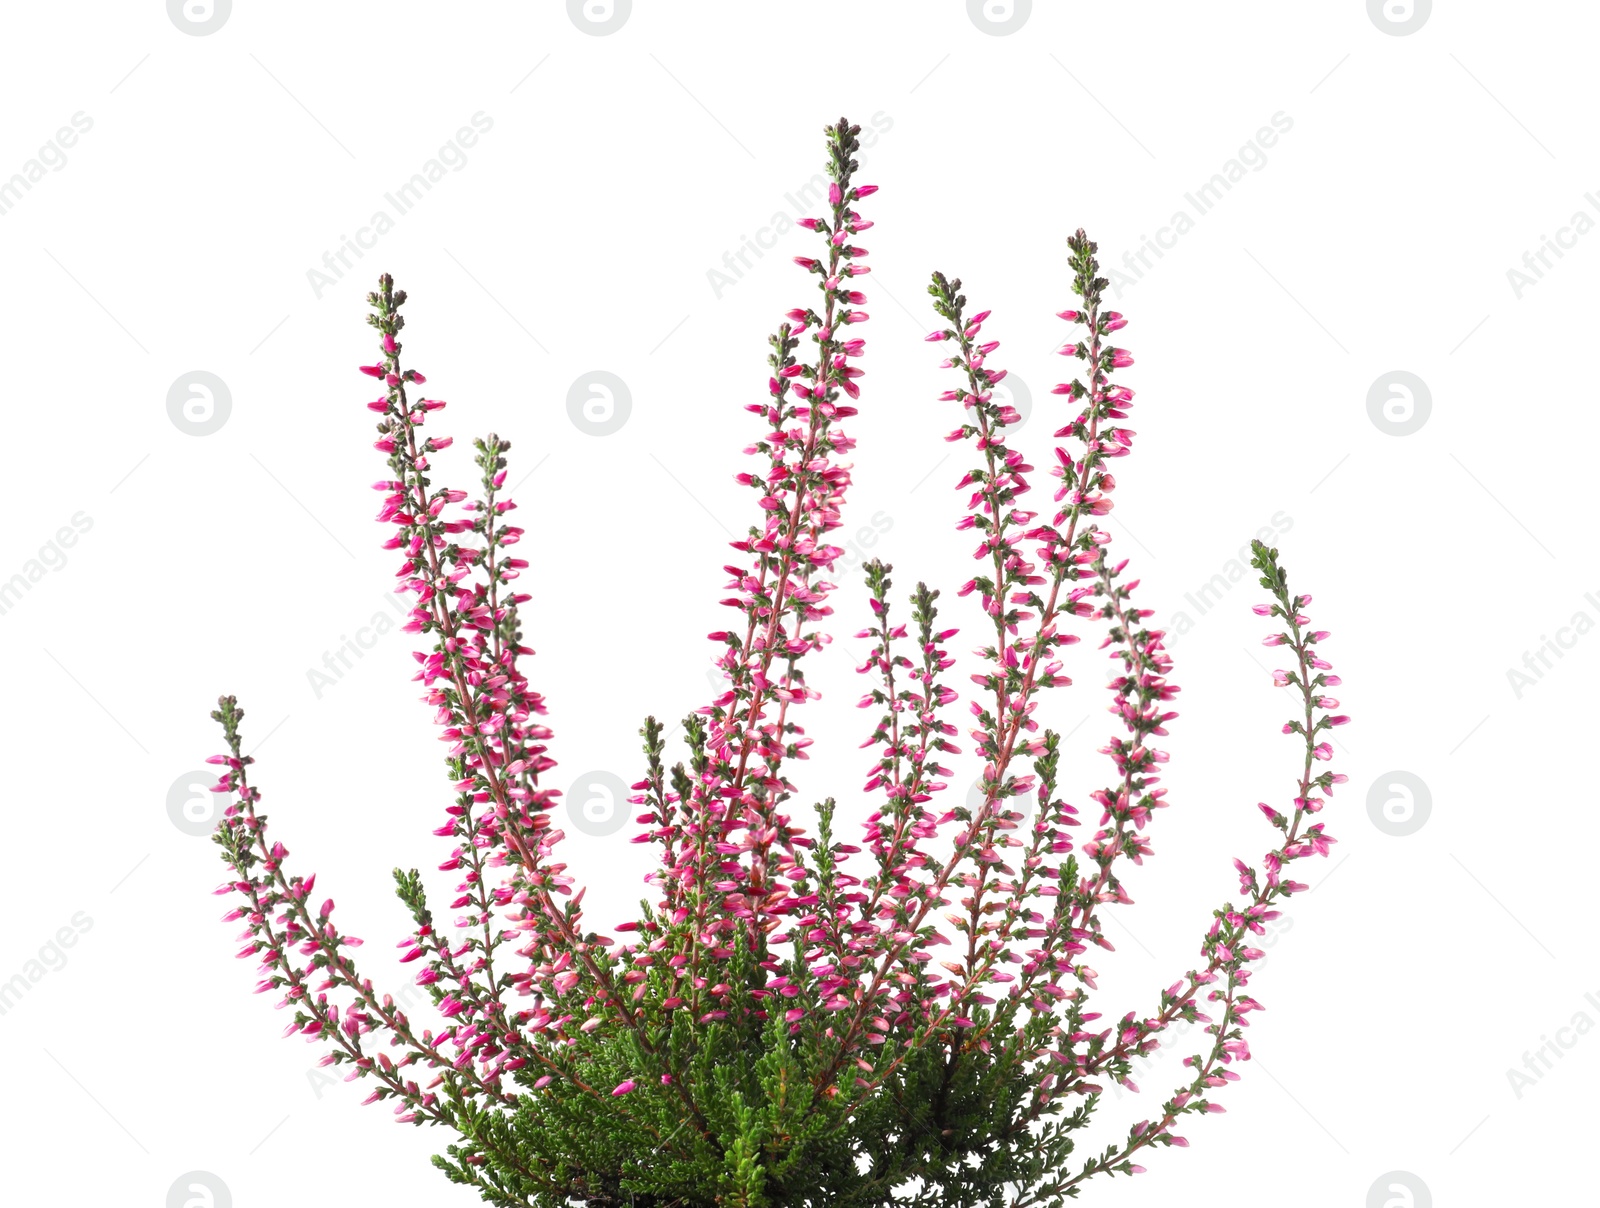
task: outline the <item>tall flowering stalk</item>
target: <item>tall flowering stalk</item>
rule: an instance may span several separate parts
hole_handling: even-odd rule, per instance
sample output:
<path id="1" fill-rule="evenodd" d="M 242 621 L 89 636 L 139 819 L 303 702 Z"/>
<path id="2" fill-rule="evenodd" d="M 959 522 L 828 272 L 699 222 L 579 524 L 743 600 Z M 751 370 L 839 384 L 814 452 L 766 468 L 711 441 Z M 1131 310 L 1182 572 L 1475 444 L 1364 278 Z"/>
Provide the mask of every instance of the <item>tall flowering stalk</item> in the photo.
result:
<path id="1" fill-rule="evenodd" d="M 1222 1111 L 1214 1096 L 1246 1059 L 1252 943 L 1300 884 L 1284 870 L 1334 842 L 1312 818 L 1341 777 L 1324 770 L 1337 681 L 1272 549 L 1253 546 L 1276 644 L 1294 656 L 1273 678 L 1304 704 L 1283 729 L 1303 738 L 1305 758 L 1287 808 L 1260 807 L 1280 834 L 1257 868 L 1235 860 L 1243 901 L 1215 909 L 1195 966 L 1140 1010 L 1099 1029 L 1091 948 L 1109 949 L 1100 910 L 1132 902 L 1122 876 L 1152 853 L 1146 829 L 1167 801 L 1156 740 L 1172 718 L 1171 660 L 1096 520 L 1112 508 L 1112 460 L 1130 453 L 1132 391 L 1110 379 L 1133 360 L 1109 340 L 1127 321 L 1103 307 L 1094 246 L 1080 231 L 1069 240 L 1076 302 L 1060 314 L 1077 332 L 1061 352 L 1081 362 L 1080 376 L 1054 388 L 1077 414 L 1056 431 L 1050 508 L 1026 507 L 1034 467 L 1007 440 L 1019 417 L 995 392 L 1006 375 L 957 281 L 935 273 L 930 288 L 962 421 L 949 438 L 972 446 L 961 529 L 977 533 L 979 572 L 959 590 L 982 607 L 968 735 L 982 762 L 977 801 L 939 806 L 961 748 L 940 592 L 918 583 L 906 622 L 895 621 L 890 566 L 869 562 L 865 709 L 873 716 L 860 842 L 835 838 L 836 799 L 817 804 L 814 835 L 793 820 L 791 766 L 808 752 L 795 710 L 818 695 L 805 681 L 805 658 L 827 643 L 836 530 L 850 482 L 848 420 L 860 395 L 866 221 L 855 207 L 876 188 L 854 183 L 858 126 L 828 126 L 828 209 L 803 222 L 821 241 L 818 255 L 795 258 L 818 292 L 776 328 L 749 473 L 756 517 L 727 568 L 731 626 L 711 634 L 726 687 L 684 722 L 686 757 L 668 767 L 663 724 L 645 719 L 637 841 L 659 849 L 639 918 L 594 931 L 563 861 L 544 701 L 522 672 L 520 529 L 503 494 L 509 443 L 492 434 L 477 442 L 477 495 L 434 484 L 432 458 L 452 443 L 426 430 L 443 401 L 422 397 L 423 374 L 401 365 L 404 295 L 386 275 L 369 299 L 381 355 L 361 370 L 382 384 L 372 403 L 389 475 L 375 484 L 419 650 L 416 675 L 439 730 L 454 796 L 436 833 L 450 848 L 439 868 L 456 876 L 452 926 L 437 922 L 418 871 L 394 873 L 415 925 L 398 946 L 444 1023 L 423 1028 L 357 969 L 350 937 L 268 832 L 231 696 L 218 705 L 227 751 L 214 757 L 228 804 L 217 829 L 243 948 L 298 1033 L 407 1123 L 444 1125 L 456 1135 L 434 1164 L 494 1205 L 1060 1204 L 1098 1173 L 1136 1173 L 1141 1149 L 1188 1143 L 1174 1131 L 1184 1114 Z M 1098 632 L 1113 664 L 1109 709 L 1117 718 L 1091 838 L 1074 838 L 1080 811 L 1057 792 L 1061 737 L 1035 718 L 1045 689 L 1067 686 L 1059 649 Z M 1123 1084 L 1175 1021 L 1204 1022 L 1210 1041 L 1157 1113 L 1087 1162 L 1072 1155 L 1109 1079 Z"/>

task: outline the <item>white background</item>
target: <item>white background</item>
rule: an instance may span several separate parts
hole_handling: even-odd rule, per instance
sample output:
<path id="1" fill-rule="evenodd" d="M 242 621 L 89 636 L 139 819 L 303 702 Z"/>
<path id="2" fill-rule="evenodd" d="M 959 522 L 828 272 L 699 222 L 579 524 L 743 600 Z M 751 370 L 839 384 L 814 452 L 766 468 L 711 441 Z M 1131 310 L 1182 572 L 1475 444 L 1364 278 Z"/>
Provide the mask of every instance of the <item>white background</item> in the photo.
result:
<path id="1" fill-rule="evenodd" d="M 1253 806 L 1287 801 L 1295 759 L 1247 581 L 1202 617 L 1185 601 L 1277 514 L 1291 584 L 1313 592 L 1351 715 L 1334 766 L 1352 777 L 1324 816 L 1339 845 L 1316 865 L 1252 990 L 1266 1005 L 1226 1114 L 1185 1127 L 1193 1148 L 1156 1153 L 1140 1180 L 1091 1183 L 1088 1202 L 1312 1205 L 1578 1203 L 1579 1152 L 1592 1140 L 1600 1034 L 1580 1035 L 1531 1086 L 1507 1076 L 1580 1013 L 1600 1024 L 1591 886 L 1594 637 L 1561 631 L 1573 647 L 1519 693 L 1507 674 L 1600 592 L 1591 536 L 1594 281 L 1600 237 L 1583 236 L 1518 296 L 1506 270 L 1593 205 L 1592 6 L 1440 2 L 1415 34 L 1384 33 L 1359 0 L 1299 4 L 1039 3 L 1016 33 L 985 32 L 960 0 L 638 3 L 619 31 L 595 37 L 556 0 L 448 5 L 239 1 L 214 34 L 183 33 L 157 0 L 7 7 L 0 180 L 24 168 L 77 112 L 93 124 L 0 218 L 8 437 L 0 580 L 23 573 L 78 512 L 93 525 L 4 615 L 7 839 L 0 854 L 0 979 L 40 972 L 0 1019 L 9 1079 L 3 1130 L 8 1203 L 161 1205 L 181 1173 L 207 1171 L 239 1205 L 475 1204 L 426 1165 L 442 1133 L 395 1128 L 352 1087 L 312 1085 L 313 1050 L 289 1042 L 219 917 L 217 849 L 170 820 L 169 791 L 220 744 L 207 714 L 221 690 L 239 694 L 273 826 L 365 938 L 369 974 L 398 988 L 391 945 L 408 927 L 388 869 L 437 864 L 444 783 L 403 634 L 390 633 L 320 696 L 307 674 L 385 604 L 392 569 L 367 483 L 383 475 L 355 365 L 372 358 L 362 296 L 384 269 L 409 291 L 408 359 L 452 405 L 440 422 L 460 439 L 445 473 L 470 486 L 468 437 L 492 429 L 510 437 L 528 556 L 530 676 L 550 700 L 560 784 L 592 770 L 637 778 L 639 720 L 703 704 L 729 535 L 750 522 L 738 451 L 759 427 L 741 406 L 764 397 L 766 334 L 812 287 L 786 260 L 812 247 L 797 229 L 718 296 L 707 276 L 823 165 L 821 125 L 843 113 L 878 131 L 858 179 L 873 182 L 868 349 L 847 534 L 876 525 L 899 586 L 942 584 L 950 621 L 975 635 L 959 475 L 924 285 L 934 267 L 960 277 L 1036 407 L 1015 443 L 1047 465 L 1069 285 L 1064 236 L 1083 224 L 1114 267 L 1280 112 L 1293 126 L 1141 279 L 1118 282 L 1139 399 L 1111 526 L 1160 622 L 1194 622 L 1173 645 L 1182 692 L 1155 858 L 1128 878 L 1138 905 L 1115 913 L 1100 1009 L 1145 1012 L 1191 962 L 1212 908 L 1237 893 L 1230 857 L 1257 858 L 1273 837 Z M 797 813 L 832 792 L 860 815 L 863 723 L 851 653 L 864 592 L 850 573 L 805 718 L 819 755 L 799 768 Z M 479 112 L 493 128 L 343 279 L 315 290 L 307 276 Z M 1073 733 L 1066 791 L 1078 803 L 1105 778 L 1103 665 L 1089 640 L 1069 653 L 1079 686 L 1046 699 L 1048 721 Z M 596 923 L 631 917 L 645 849 L 567 829 Z M 633 409 L 614 435 L 590 436 L 568 418 L 568 387 L 594 369 L 625 381 Z M 1420 431 L 1397 437 L 1368 417 L 1368 387 L 1396 368 L 1425 381 L 1433 406 Z M 168 388 L 192 369 L 218 375 L 232 398 L 226 423 L 199 437 L 168 418 Z M 1169 1061 L 1142 1075 L 1143 1096 L 1108 1096 L 1087 1152 L 1153 1111 L 1179 1076 Z M 1421 779 L 1433 811 L 1413 834 L 1390 835 L 1368 815 L 1397 770 Z M 47 944 L 82 914 L 64 967 Z"/>

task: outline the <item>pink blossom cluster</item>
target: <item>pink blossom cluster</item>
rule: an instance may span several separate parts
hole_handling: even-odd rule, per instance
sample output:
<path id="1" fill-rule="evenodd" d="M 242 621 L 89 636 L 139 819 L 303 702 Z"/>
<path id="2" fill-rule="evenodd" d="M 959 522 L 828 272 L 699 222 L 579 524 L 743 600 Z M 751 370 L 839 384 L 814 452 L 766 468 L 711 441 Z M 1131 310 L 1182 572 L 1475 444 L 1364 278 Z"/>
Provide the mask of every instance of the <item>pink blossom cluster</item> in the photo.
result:
<path id="1" fill-rule="evenodd" d="M 1266 642 L 1293 657 L 1273 678 L 1304 706 L 1283 729 L 1303 736 L 1305 758 L 1288 808 L 1260 807 L 1280 835 L 1257 868 L 1236 860 L 1244 902 L 1216 909 L 1195 967 L 1161 993 L 1154 1009 L 1100 1028 L 1092 950 L 1111 950 L 1100 909 L 1133 902 L 1123 876 L 1151 855 L 1150 823 L 1168 801 L 1160 740 L 1172 718 L 1171 658 L 1097 520 L 1113 509 L 1113 463 L 1131 452 L 1133 391 L 1111 380 L 1133 357 L 1110 340 L 1128 321 L 1103 307 L 1094 246 L 1080 231 L 1069 240 L 1076 301 L 1059 315 L 1075 329 L 1061 350 L 1081 374 L 1052 390 L 1078 410 L 1054 432 L 1052 500 L 1029 508 L 1035 466 L 1008 439 L 1020 418 L 1001 391 L 988 310 L 969 314 L 960 282 L 935 273 L 930 289 L 954 386 L 940 397 L 962 413 L 949 439 L 972 449 L 959 530 L 977 535 L 978 572 L 960 588 L 983 612 L 966 732 L 981 762 L 979 803 L 939 804 L 960 749 L 949 629 L 938 623 L 937 592 L 918 584 L 908 625 L 893 623 L 889 566 L 867 564 L 871 646 L 861 707 L 874 711 L 860 843 L 834 840 L 835 801 L 820 804 L 814 836 L 790 816 L 791 766 L 811 745 L 794 712 L 819 694 L 805 680 L 805 658 L 826 645 L 852 441 L 842 429 L 860 397 L 867 220 L 855 208 L 876 189 L 853 183 L 854 127 L 830 128 L 827 212 L 801 222 L 821 240 L 820 254 L 795 258 L 818 292 L 772 335 L 766 398 L 748 406 L 764 427 L 745 451 L 759 466 L 741 475 L 757 516 L 726 569 L 731 624 L 711 634 L 726 688 L 685 723 L 688 758 L 668 768 L 661 723 L 644 723 L 645 774 L 632 786 L 642 842 L 658 849 L 642 914 L 600 935 L 584 921 L 583 893 L 562 861 L 544 700 L 523 675 L 519 539 L 504 490 L 508 443 L 493 434 L 477 442 L 477 494 L 434 484 L 433 457 L 452 444 L 427 426 L 445 402 L 420 396 L 425 376 L 401 365 L 404 295 L 386 275 L 370 298 L 380 355 L 360 370 L 383 386 L 371 408 L 390 475 L 374 484 L 417 638 L 416 679 L 437 725 L 454 794 L 437 829 L 455 885 L 450 927 L 434 919 L 420 874 L 395 872 L 415 925 L 397 949 L 445 1023 L 422 1029 L 358 970 L 330 899 L 312 909 L 315 878 L 288 872 L 248 774 L 233 697 L 216 712 L 227 739 L 217 791 L 230 797 L 217 837 L 232 874 L 217 892 L 243 898 L 225 918 L 246 923 L 239 957 L 260 962 L 259 990 L 293 1013 L 286 1030 L 319 1044 L 403 1121 L 444 1123 L 461 1135 L 451 1175 L 505 1198 L 504 1179 L 557 1192 L 557 1169 L 512 1144 L 489 1116 L 538 1101 L 583 1102 L 668 1153 L 720 1138 L 693 1055 L 716 1036 L 793 1038 L 813 1055 L 802 1089 L 845 1127 L 928 1053 L 1016 1066 L 1032 1088 L 1015 1121 L 1021 1129 L 1121 1082 L 1175 1020 L 1204 1022 L 1212 1042 L 1159 1112 L 1080 1170 L 1052 1173 L 1026 1203 L 1066 1194 L 1095 1173 L 1140 1171 L 1130 1158 L 1150 1145 L 1187 1145 L 1173 1128 L 1185 1113 L 1222 1111 L 1214 1096 L 1246 1059 L 1253 946 L 1285 897 L 1304 889 L 1286 870 L 1334 842 L 1314 816 L 1341 776 L 1315 768 L 1332 757 L 1336 677 L 1272 550 L 1254 551 L 1269 598 L 1255 610 L 1282 625 Z M 1106 779 L 1086 795 L 1100 813 L 1092 835 L 1078 836 L 1079 808 L 1057 794 L 1061 737 L 1041 722 L 1042 690 L 1069 685 L 1060 652 L 1093 632 L 1113 663 Z"/>

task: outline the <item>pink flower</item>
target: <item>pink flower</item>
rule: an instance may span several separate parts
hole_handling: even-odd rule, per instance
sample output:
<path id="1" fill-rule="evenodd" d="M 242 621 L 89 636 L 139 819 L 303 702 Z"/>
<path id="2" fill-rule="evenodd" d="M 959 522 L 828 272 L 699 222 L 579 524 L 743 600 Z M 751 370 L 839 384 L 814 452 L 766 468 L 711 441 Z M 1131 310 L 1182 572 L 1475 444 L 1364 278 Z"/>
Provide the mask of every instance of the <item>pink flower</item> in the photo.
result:
<path id="1" fill-rule="evenodd" d="M 968 450 L 950 474 L 977 565 L 953 598 L 890 583 L 887 564 L 860 551 L 878 540 L 851 512 L 853 428 L 867 348 L 849 329 L 867 318 L 849 284 L 865 252 L 848 241 L 871 224 L 847 206 L 877 189 L 851 184 L 855 129 L 830 126 L 831 215 L 803 221 L 818 257 L 796 257 L 812 305 L 790 308 L 740 406 L 749 464 L 735 479 L 746 512 L 723 568 L 719 605 L 737 613 L 712 629 L 711 687 L 684 725 L 694 759 L 674 767 L 665 726 L 646 719 L 644 767 L 608 802 L 562 770 L 521 634 L 539 627 L 529 579 L 565 590 L 509 548 L 539 537 L 511 523 L 504 441 L 487 435 L 469 452 L 423 426 L 442 401 L 402 400 L 403 384 L 426 380 L 401 364 L 402 295 L 386 275 L 371 298 L 384 364 L 361 368 L 393 388 L 377 402 L 381 544 L 394 552 L 395 615 L 449 769 L 432 833 L 444 843 L 450 914 L 426 911 L 417 874 L 396 875 L 415 924 L 395 948 L 447 1022 L 425 1031 L 360 973 L 330 897 L 313 916 L 315 878 L 293 873 L 285 845 L 269 835 L 232 698 L 219 702 L 228 753 L 215 757 L 234 923 L 256 988 L 292 1010 L 287 1033 L 317 1041 L 410 1123 L 484 1120 L 455 1154 L 464 1165 L 501 1169 L 501 1124 L 526 1093 L 568 1076 L 600 1089 L 624 1060 L 638 1071 L 613 1086 L 611 1098 L 657 1083 L 693 1115 L 708 1092 L 683 1054 L 726 1043 L 730 1062 L 754 1030 L 775 1026 L 817 1068 L 816 1084 L 844 1110 L 898 1111 L 885 1077 L 916 1037 L 963 1035 L 976 1077 L 1004 1054 L 1024 1016 L 1053 1015 L 1029 1101 L 1038 1109 L 1121 1084 L 1176 1020 L 1202 1022 L 1216 1039 L 1173 1095 L 1098 1167 L 1142 1172 L 1128 1159 L 1168 1139 L 1177 1109 L 1223 1110 L 1199 1096 L 1234 1081 L 1251 1052 L 1238 1036 L 1260 1004 L 1246 994 L 1285 896 L 1307 888 L 1285 878 L 1290 862 L 1331 849 L 1319 819 L 1332 771 L 1307 776 L 1305 758 L 1333 759 L 1319 732 L 1347 716 L 1285 726 L 1295 753 L 1292 809 L 1257 805 L 1279 834 L 1253 863 L 1236 858 L 1237 900 L 1201 916 L 1201 959 L 1188 975 L 1116 1019 L 1102 1019 L 1090 949 L 1113 950 L 1104 913 L 1133 903 L 1124 876 L 1156 855 L 1176 686 L 1165 639 L 1101 518 L 1114 506 L 1134 393 L 1107 380 L 1133 358 L 1105 340 L 1127 320 L 1103 308 L 1094 246 L 1080 230 L 1067 241 L 1080 301 L 1060 317 L 1086 325 L 1067 349 L 1082 380 L 1053 389 L 1042 454 L 1017 442 L 1021 414 L 987 310 L 970 312 L 960 283 L 934 273 L 935 343 L 956 339 L 938 407 Z M 869 731 L 859 768 L 870 803 L 825 848 L 799 796 L 797 763 L 814 752 L 804 710 L 832 680 L 805 659 L 849 632 Z M 1108 662 L 1110 730 L 1088 800 L 1057 782 L 1048 690 L 1070 687 L 1065 649 L 1093 632 Z M 596 805 L 656 850 L 643 914 L 598 935 L 564 830 L 599 830 Z M 670 645 L 671 586 L 640 578 L 620 623 L 596 613 L 576 639 L 557 635 L 555 657 L 590 656 L 592 678 L 646 666 Z M 1275 551 L 1252 545 L 1272 601 L 1253 610 L 1322 641 L 1282 586 Z M 867 588 L 859 628 L 833 622 L 843 575 Z M 970 666 L 945 647 L 959 633 L 942 610 L 967 611 L 979 624 Z M 1298 670 L 1274 670 L 1272 682 L 1327 710 L 1338 707 Z M 977 688 L 963 704 L 953 684 L 969 673 Z M 446 476 L 475 460 L 464 488 Z M 336 673 L 354 646 L 324 659 Z M 559 525 L 543 508 L 529 524 Z"/>

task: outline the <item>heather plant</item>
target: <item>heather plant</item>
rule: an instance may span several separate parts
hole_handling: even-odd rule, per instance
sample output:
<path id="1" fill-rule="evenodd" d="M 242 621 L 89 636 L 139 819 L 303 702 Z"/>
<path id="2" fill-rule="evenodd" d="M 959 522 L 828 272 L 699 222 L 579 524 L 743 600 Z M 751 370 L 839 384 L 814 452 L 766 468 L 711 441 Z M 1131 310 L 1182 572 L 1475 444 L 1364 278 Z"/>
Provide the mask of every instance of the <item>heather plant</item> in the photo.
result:
<path id="1" fill-rule="evenodd" d="M 503 491 L 510 443 L 492 434 L 476 442 L 477 494 L 436 484 L 434 458 L 452 445 L 428 427 L 445 402 L 420 396 L 425 376 L 402 365 L 405 295 L 386 274 L 368 300 L 381 356 L 361 369 L 383 387 L 371 403 L 389 475 L 375 484 L 418 644 L 416 677 L 443 737 L 453 797 L 438 828 L 456 884 L 448 926 L 436 917 L 419 872 L 395 870 L 396 889 L 415 922 L 399 955 L 437 1007 L 441 1028 L 421 1027 L 357 967 L 350 937 L 268 832 L 233 696 L 221 698 L 223 816 L 217 829 L 248 957 L 298 1033 L 407 1123 L 441 1125 L 454 1135 L 434 1164 L 493 1205 L 1049 1205 L 1076 1197 L 1095 1175 L 1139 1173 L 1143 1150 L 1178 1145 L 1184 1117 L 1223 1111 L 1216 1097 L 1247 1059 L 1253 943 L 1300 884 L 1286 870 L 1334 842 L 1315 818 L 1340 776 L 1326 770 L 1336 679 L 1274 549 L 1253 545 L 1272 645 L 1287 657 L 1273 682 L 1293 690 L 1298 766 L 1284 807 L 1259 806 L 1277 834 L 1256 867 L 1236 859 L 1240 898 L 1213 909 L 1192 969 L 1114 1022 L 1093 1008 L 1104 908 L 1131 904 L 1124 873 L 1150 856 L 1149 826 L 1168 800 L 1157 741 L 1174 717 L 1171 660 L 1097 519 L 1112 509 L 1112 462 L 1130 454 L 1132 391 L 1111 379 L 1133 359 L 1110 339 L 1127 321 L 1104 307 L 1095 246 L 1080 230 L 1069 239 L 1073 380 L 1054 387 L 1068 417 L 1054 433 L 1052 502 L 1029 511 L 1033 467 L 1007 437 L 1020 417 L 1000 400 L 988 310 L 971 313 L 960 282 L 935 272 L 929 289 L 954 385 L 941 396 L 961 422 L 947 437 L 971 450 L 960 529 L 976 532 L 979 572 L 958 590 L 982 611 L 965 735 L 983 765 L 975 800 L 941 806 L 962 736 L 940 592 L 918 583 L 900 621 L 888 564 L 867 563 L 866 692 L 872 758 L 859 793 L 823 800 L 797 823 L 790 769 L 810 744 L 794 714 L 812 697 L 806 662 L 825 644 L 852 441 L 842 429 L 860 395 L 866 221 L 855 208 L 876 190 L 854 182 L 857 126 L 828 126 L 829 206 L 810 220 L 822 250 L 796 260 L 818 291 L 773 333 L 753 470 L 739 475 L 757 515 L 727 568 L 731 625 L 712 634 L 726 689 L 683 722 L 685 754 L 671 761 L 660 721 L 644 719 L 637 839 L 657 852 L 637 918 L 596 931 L 565 862 L 544 700 L 524 675 L 520 538 Z M 1112 663 L 1105 777 L 1086 796 L 1100 816 L 1088 837 L 1057 781 L 1063 740 L 1038 717 L 1046 690 L 1067 687 L 1060 651 L 1094 634 Z M 1130 1087 L 1133 1068 L 1175 1023 L 1203 1024 L 1204 1041 L 1170 1096 L 1098 1155 L 1073 1154 L 1110 1081 Z"/>

